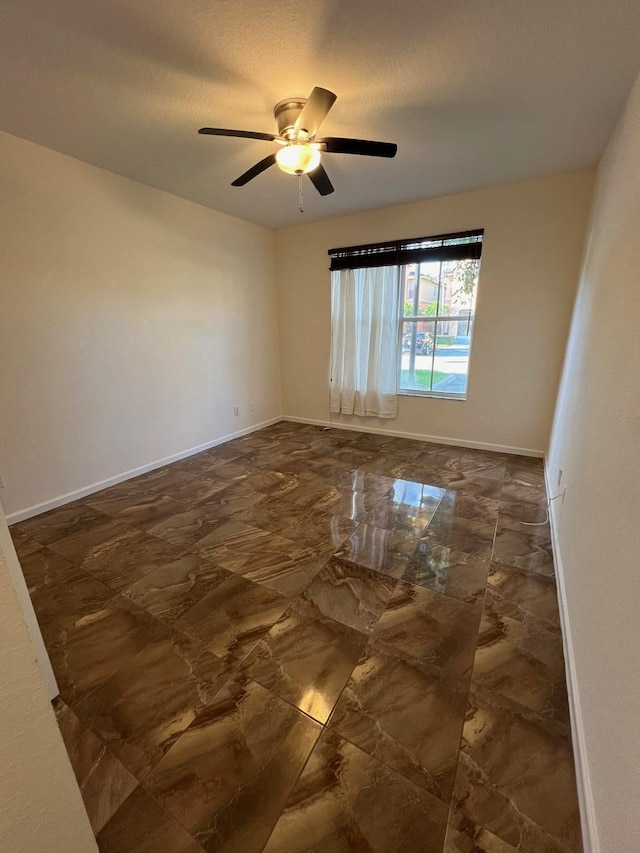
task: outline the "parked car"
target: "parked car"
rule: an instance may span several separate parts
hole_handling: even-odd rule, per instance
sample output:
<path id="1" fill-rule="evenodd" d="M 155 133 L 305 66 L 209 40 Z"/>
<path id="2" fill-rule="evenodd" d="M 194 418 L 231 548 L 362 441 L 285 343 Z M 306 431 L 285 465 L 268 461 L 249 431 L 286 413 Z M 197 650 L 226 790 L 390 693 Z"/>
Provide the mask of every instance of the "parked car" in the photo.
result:
<path id="1" fill-rule="evenodd" d="M 416 354 L 431 354 L 433 351 L 434 342 L 433 335 L 427 332 L 416 332 Z M 403 351 L 409 351 L 411 347 L 411 332 L 407 332 L 403 338 Z"/>

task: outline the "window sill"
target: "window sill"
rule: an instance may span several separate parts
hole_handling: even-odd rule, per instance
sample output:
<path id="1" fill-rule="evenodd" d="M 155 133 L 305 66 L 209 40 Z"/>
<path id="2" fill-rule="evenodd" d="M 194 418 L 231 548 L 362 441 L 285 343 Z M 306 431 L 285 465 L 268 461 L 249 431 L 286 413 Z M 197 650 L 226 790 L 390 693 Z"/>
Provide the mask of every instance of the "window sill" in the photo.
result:
<path id="1" fill-rule="evenodd" d="M 402 389 L 398 391 L 398 396 L 404 396 L 450 400 L 463 401 L 467 400 L 467 394 L 453 394 L 444 392 L 430 391 L 423 391 L 411 389 Z"/>

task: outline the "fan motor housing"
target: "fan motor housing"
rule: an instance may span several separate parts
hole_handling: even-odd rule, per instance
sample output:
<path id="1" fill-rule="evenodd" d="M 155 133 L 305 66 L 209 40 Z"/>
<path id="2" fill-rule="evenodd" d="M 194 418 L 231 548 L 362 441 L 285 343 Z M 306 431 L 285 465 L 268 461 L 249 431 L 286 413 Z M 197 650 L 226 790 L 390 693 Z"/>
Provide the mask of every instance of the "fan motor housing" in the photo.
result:
<path id="1" fill-rule="evenodd" d="M 297 135 L 295 131 L 295 125 L 296 121 L 307 101 L 307 98 L 287 98 L 277 103 L 274 108 L 274 116 L 277 123 L 279 135 L 285 139 L 295 139 Z"/>

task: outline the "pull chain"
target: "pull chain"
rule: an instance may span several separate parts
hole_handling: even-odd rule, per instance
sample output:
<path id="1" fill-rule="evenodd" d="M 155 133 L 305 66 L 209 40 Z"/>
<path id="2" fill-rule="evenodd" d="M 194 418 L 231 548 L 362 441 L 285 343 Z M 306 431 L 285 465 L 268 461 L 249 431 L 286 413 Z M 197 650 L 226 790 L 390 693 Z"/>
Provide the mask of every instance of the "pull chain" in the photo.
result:
<path id="1" fill-rule="evenodd" d="M 303 187 L 303 180 L 302 182 L 303 175 L 303 171 L 299 171 L 295 174 L 297 174 L 298 180 L 298 208 L 300 213 L 303 214 L 304 212 Z"/>

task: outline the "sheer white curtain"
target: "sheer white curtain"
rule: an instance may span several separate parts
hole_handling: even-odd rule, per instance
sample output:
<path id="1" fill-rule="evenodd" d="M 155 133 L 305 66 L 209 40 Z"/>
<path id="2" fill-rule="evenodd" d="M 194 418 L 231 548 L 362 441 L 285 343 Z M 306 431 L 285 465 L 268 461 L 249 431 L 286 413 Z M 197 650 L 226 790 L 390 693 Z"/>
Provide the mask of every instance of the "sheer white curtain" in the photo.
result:
<path id="1" fill-rule="evenodd" d="M 331 364 L 331 413 L 390 418 L 397 417 L 397 368 L 400 300 L 399 267 L 385 267 L 336 271 L 332 272 L 332 341 Z"/>

